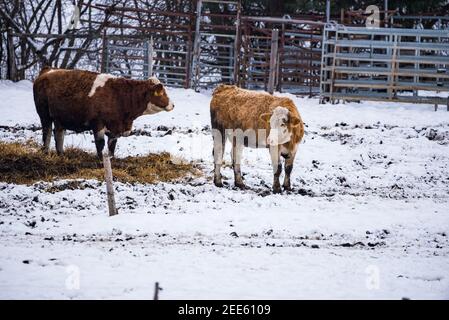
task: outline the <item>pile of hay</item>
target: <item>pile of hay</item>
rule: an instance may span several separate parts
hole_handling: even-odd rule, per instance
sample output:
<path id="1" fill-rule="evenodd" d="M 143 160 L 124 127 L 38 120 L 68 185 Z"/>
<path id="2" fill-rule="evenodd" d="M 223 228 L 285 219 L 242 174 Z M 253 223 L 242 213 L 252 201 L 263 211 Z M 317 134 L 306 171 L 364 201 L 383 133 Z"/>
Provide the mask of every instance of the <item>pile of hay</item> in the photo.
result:
<path id="1" fill-rule="evenodd" d="M 63 156 L 59 156 L 53 152 L 47 155 L 41 152 L 39 145 L 33 142 L 21 143 L 14 143 L 0 142 L 0 181 L 9 183 L 30 184 L 39 181 L 51 181 L 61 179 L 91 179 L 104 180 L 104 170 L 101 162 L 96 155 L 76 148 L 66 148 Z M 195 164 L 183 162 L 179 163 L 174 163 L 169 152 L 159 154 L 149 154 L 145 156 L 128 157 L 123 159 L 115 158 L 111 160 L 112 164 L 114 180 L 125 182 L 153 183 L 160 182 L 168 182 L 191 176 L 200 176 L 200 171 Z"/>

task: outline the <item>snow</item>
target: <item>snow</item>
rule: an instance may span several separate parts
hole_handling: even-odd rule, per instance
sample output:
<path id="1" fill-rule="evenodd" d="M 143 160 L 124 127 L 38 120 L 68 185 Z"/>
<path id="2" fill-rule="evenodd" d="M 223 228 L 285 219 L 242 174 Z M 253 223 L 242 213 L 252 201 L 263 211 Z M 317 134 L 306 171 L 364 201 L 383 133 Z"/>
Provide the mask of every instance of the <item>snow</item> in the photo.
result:
<path id="1" fill-rule="evenodd" d="M 351 299 L 449 299 L 449 169 L 449 113 L 442 106 L 436 113 L 433 106 L 374 102 L 319 105 L 318 100 L 277 93 L 293 98 L 306 125 L 305 141 L 300 145 L 292 176 L 293 192 L 276 195 L 271 193 L 272 172 L 267 150 L 244 149 L 242 169 L 249 190 L 242 191 L 232 188 L 233 180 L 228 145 L 224 173 L 226 186 L 218 190 L 212 183 L 212 141 L 210 135 L 209 104 L 211 93 L 171 88 L 167 90 L 176 107 L 173 111 L 144 116 L 134 122 L 134 135 L 119 139 L 117 153 L 119 157 L 163 151 L 200 163 L 204 175 L 191 181 L 150 185 L 115 183 L 116 194 L 120 215 L 108 218 L 104 183 L 92 180 L 79 182 L 83 188 L 72 190 L 64 188 L 67 181 L 41 182 L 29 186 L 0 183 L 0 298 L 118 299 L 123 298 L 152 299 L 154 284 L 157 280 L 163 288 L 160 299 Z M 0 140 L 7 141 L 41 140 L 39 120 L 34 108 L 31 83 L 26 81 L 15 83 L 0 81 Z M 91 133 L 77 134 L 68 132 L 65 144 L 95 151 Z M 59 186 L 60 191 L 48 190 L 53 186 Z"/>

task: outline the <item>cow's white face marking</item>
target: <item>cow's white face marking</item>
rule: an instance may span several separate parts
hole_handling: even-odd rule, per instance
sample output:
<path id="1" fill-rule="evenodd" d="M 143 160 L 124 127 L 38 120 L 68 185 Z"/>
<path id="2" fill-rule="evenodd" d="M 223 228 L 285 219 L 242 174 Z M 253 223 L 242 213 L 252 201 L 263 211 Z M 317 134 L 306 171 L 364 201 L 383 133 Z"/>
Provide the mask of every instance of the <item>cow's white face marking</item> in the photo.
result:
<path id="1" fill-rule="evenodd" d="M 279 106 L 274 109 L 270 119 L 270 133 L 267 139 L 267 144 L 274 146 L 275 145 L 280 145 L 288 142 L 291 138 L 291 132 L 288 131 L 288 126 L 287 126 L 289 110 L 284 107 Z"/>
<path id="2" fill-rule="evenodd" d="M 160 107 L 156 105 L 151 102 L 148 103 L 146 109 L 142 115 L 148 115 L 157 113 L 162 111 L 166 111 L 168 112 L 173 110 L 174 109 L 174 105 L 172 101 L 170 99 L 169 102 L 167 106 L 165 107 Z M 161 82 L 156 77 L 152 77 L 148 80 L 154 85 L 161 84 Z"/>
<path id="3" fill-rule="evenodd" d="M 88 97 L 92 97 L 94 96 L 97 89 L 97 88 L 102 87 L 104 86 L 109 79 L 116 78 L 115 76 L 107 74 L 99 74 L 96 78 L 88 95 Z"/>
<path id="4" fill-rule="evenodd" d="M 162 111 L 166 111 L 168 112 L 174 109 L 174 105 L 171 100 L 170 100 L 168 105 L 165 108 L 161 107 L 158 106 L 150 102 L 147 104 L 147 108 L 142 115 L 149 115 L 161 112 Z"/>
<path id="5" fill-rule="evenodd" d="M 169 99 L 169 103 L 165 109 L 166 111 L 170 111 L 174 109 L 174 105 L 172 101 L 170 100 Z"/>
<path id="6" fill-rule="evenodd" d="M 156 85 L 161 83 L 159 79 L 157 77 L 153 76 L 154 77 L 150 77 L 149 80 L 152 84 Z"/>
<path id="7" fill-rule="evenodd" d="M 158 107 L 150 102 L 149 102 L 146 109 L 143 113 L 142 115 L 149 115 L 157 113 L 162 111 L 163 109 Z"/>

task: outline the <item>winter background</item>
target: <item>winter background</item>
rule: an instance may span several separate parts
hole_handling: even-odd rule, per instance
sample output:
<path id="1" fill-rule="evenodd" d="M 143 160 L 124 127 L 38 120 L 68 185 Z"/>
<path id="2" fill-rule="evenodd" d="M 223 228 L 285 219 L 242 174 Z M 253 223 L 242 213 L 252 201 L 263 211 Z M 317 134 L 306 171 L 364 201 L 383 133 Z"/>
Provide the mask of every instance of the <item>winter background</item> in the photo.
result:
<path id="1" fill-rule="evenodd" d="M 226 187 L 217 189 L 212 183 L 213 167 L 209 109 L 211 91 L 196 92 L 189 89 L 167 88 L 176 106 L 172 112 L 140 117 L 134 122 L 135 135 L 119 139 L 116 155 L 120 157 L 165 151 L 201 166 L 202 176 L 172 183 L 138 184 L 114 183 L 119 215 L 109 218 L 106 200 L 106 187 L 103 181 L 81 180 L 79 189 L 71 190 L 63 180 L 22 185 L 0 182 L 0 299 L 153 299 L 155 282 L 161 285 L 160 299 L 449 299 L 449 113 L 442 106 L 435 113 L 433 105 L 421 105 L 373 102 L 320 105 L 318 98 L 303 98 L 287 94 L 274 93 L 293 98 L 306 125 L 305 137 L 299 148 L 292 175 L 293 191 L 275 195 L 271 193 L 272 170 L 268 150 L 244 149 L 242 171 L 249 190 L 234 189 L 228 144 L 224 172 Z M 33 1 L 9 1 L 0 3 L 0 7 L 13 15 L 15 3 L 25 5 L 14 13 L 15 28 L 0 19 L 0 77 L 23 81 L 0 80 L 0 142 L 41 141 L 40 122 L 33 103 L 32 82 L 40 68 L 37 52 L 52 40 L 23 37 L 10 38 L 12 33 L 33 33 L 52 34 L 65 32 L 73 10 L 72 0 L 62 0 L 41 6 L 38 16 L 32 14 Z M 101 36 L 47 46 L 53 66 L 99 70 L 100 64 Z M 286 12 L 280 3 L 294 9 L 309 1 L 270 0 L 268 8 L 258 5 L 264 1 L 245 1 L 248 6 L 270 10 L 261 14 L 273 16 Z M 94 152 L 93 135 L 67 132 L 64 144 Z M 411 10 L 433 9 L 448 1 L 435 0 L 421 1 L 406 1 Z M 192 1 L 149 1 L 164 6 L 175 3 L 179 12 Z M 15 46 L 16 64 L 7 68 L 8 46 Z M 90 53 L 81 58 L 70 52 L 72 47 L 88 48 Z M 335 1 L 335 6 L 344 5 L 344 1 Z"/>
<path id="2" fill-rule="evenodd" d="M 228 144 L 224 173 L 227 185 L 219 190 L 211 181 L 213 164 L 209 112 L 211 92 L 169 88 L 168 92 L 177 107 L 172 112 L 140 117 L 133 127 L 147 133 L 119 139 L 117 153 L 119 157 L 165 151 L 200 164 L 204 176 L 175 183 L 161 183 L 150 185 L 114 183 L 120 215 L 108 217 L 104 182 L 83 180 L 81 189 L 48 192 L 48 186 L 64 185 L 64 181 L 23 185 L 0 183 L 0 298 L 118 299 L 123 298 L 153 299 L 155 281 L 162 286 L 160 299 L 339 299 L 449 299 L 449 169 L 449 112 L 442 108 L 435 112 L 433 106 L 371 102 L 320 105 L 317 98 L 301 98 L 285 94 L 294 100 L 306 124 L 306 136 L 299 149 L 292 176 L 293 191 L 277 195 L 271 193 L 272 170 L 267 150 L 245 149 L 242 168 L 249 191 L 234 190 Z M 31 81 L 0 81 L 0 141 L 41 141 L 40 123 L 34 107 Z M 94 151 L 93 135 L 67 132 L 65 145 Z"/>

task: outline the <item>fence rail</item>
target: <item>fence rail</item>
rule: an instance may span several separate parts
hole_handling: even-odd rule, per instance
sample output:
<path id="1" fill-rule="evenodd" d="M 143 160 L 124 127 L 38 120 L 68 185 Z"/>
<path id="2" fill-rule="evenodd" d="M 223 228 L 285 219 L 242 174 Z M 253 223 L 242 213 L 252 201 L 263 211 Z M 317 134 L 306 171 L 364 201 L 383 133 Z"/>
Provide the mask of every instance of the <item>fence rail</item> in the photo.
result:
<path id="1" fill-rule="evenodd" d="M 373 100 L 431 102 L 437 104 L 446 104 L 449 85 L 449 40 L 448 31 L 388 28 L 398 21 L 407 21 L 403 26 L 411 24 L 440 29 L 448 28 L 449 16 L 399 16 L 396 10 L 385 10 L 382 14 L 385 28 L 372 29 L 323 23 L 329 18 L 323 15 L 312 15 L 273 17 L 243 15 L 242 1 L 210 0 L 187 1 L 183 11 L 153 9 L 149 6 L 139 7 L 138 2 L 133 5 L 125 2 L 113 5 L 99 4 L 86 4 L 82 7 L 90 15 L 82 20 L 83 28 L 64 34 L 25 34 L 16 30 L 9 36 L 17 38 L 25 45 L 27 39 L 35 40 L 41 38 L 40 43 L 53 43 L 49 56 L 55 66 L 71 68 L 78 67 L 107 72 L 122 76 L 145 79 L 153 74 L 168 85 L 187 88 L 212 88 L 219 83 L 233 83 L 245 88 L 313 95 L 321 93 L 321 100 Z M 367 14 L 360 10 L 345 12 L 331 18 L 351 24 L 365 25 Z M 34 68 L 36 74 L 37 66 L 34 61 L 29 65 Z M 31 68 L 21 63 L 20 69 Z M 22 50 L 20 45 L 15 50 Z"/>
<path id="2" fill-rule="evenodd" d="M 449 105 L 449 30 L 434 30 L 400 29 L 395 28 L 373 29 L 357 27 L 347 27 L 339 25 L 330 24 L 325 27 L 323 38 L 320 89 L 321 100 L 335 102 L 336 99 L 390 101 L 421 103 L 431 103 L 437 105 Z"/>

